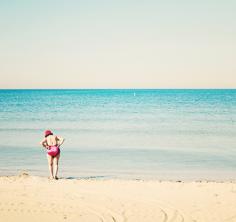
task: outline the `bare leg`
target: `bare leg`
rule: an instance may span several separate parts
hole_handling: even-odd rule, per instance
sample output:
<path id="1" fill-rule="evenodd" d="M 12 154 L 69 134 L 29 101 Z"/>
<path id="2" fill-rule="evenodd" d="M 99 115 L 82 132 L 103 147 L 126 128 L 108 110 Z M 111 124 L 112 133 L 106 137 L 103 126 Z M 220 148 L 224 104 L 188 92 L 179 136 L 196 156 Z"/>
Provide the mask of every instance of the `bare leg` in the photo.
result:
<path id="1" fill-rule="evenodd" d="M 53 179 L 53 157 L 47 154 L 48 164 L 50 176 L 50 179 Z"/>
<path id="2" fill-rule="evenodd" d="M 53 158 L 54 165 L 55 171 L 54 170 L 55 173 L 54 178 L 57 179 L 58 179 L 57 175 L 58 171 L 58 165 L 60 156 L 60 152 L 58 155 Z"/>

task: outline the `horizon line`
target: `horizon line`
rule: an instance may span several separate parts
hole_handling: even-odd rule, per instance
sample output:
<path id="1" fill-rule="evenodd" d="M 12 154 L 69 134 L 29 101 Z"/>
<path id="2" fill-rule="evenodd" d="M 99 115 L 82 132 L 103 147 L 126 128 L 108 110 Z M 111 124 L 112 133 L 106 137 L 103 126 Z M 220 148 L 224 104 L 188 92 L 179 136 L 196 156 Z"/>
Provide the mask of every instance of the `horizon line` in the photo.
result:
<path id="1" fill-rule="evenodd" d="M 236 88 L 0 88 L 0 90 L 236 90 Z"/>

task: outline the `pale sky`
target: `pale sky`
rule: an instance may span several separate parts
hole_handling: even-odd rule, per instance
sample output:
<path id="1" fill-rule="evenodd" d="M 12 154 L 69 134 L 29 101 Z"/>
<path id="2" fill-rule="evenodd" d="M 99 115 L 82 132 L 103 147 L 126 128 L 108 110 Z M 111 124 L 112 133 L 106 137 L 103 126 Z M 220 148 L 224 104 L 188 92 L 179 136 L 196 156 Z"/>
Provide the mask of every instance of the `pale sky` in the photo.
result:
<path id="1" fill-rule="evenodd" d="M 44 0 L 0 0 L 0 88 L 236 88 L 236 1 L 230 0 L 141 0 L 73 0 L 56 1 Z"/>

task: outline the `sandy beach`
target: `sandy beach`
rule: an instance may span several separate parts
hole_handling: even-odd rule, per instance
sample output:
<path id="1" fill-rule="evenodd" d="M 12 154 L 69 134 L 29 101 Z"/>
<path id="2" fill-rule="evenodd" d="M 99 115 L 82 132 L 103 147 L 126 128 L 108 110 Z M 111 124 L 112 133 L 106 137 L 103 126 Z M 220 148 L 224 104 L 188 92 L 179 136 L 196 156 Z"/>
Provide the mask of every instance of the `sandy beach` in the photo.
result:
<path id="1" fill-rule="evenodd" d="M 6 222 L 25 221 L 23 222 L 34 221 L 53 221 L 57 222 L 62 221 L 73 221 L 94 222 L 98 221 L 123 222 L 147 222 L 151 221 L 176 222 L 191 221 L 198 222 L 231 222 L 236 221 L 236 182 L 213 182 L 201 181 L 197 182 L 147 181 L 123 180 L 113 179 L 106 180 L 90 179 L 65 179 L 53 180 L 43 177 L 30 176 L 26 174 L 18 176 L 4 176 L 0 177 L 0 221 Z"/>

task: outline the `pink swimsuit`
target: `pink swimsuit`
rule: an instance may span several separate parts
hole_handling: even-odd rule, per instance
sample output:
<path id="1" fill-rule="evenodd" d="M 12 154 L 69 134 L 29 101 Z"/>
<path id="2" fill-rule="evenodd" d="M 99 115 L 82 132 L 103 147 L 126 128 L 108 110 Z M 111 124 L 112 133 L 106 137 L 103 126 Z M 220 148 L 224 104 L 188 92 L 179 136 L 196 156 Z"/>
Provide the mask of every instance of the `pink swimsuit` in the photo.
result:
<path id="1" fill-rule="evenodd" d="M 54 157 L 58 155 L 60 152 L 59 146 L 57 145 L 53 145 L 55 146 L 49 146 L 49 150 L 47 152 L 50 156 Z"/>

